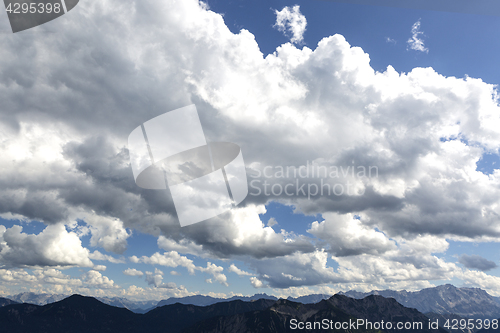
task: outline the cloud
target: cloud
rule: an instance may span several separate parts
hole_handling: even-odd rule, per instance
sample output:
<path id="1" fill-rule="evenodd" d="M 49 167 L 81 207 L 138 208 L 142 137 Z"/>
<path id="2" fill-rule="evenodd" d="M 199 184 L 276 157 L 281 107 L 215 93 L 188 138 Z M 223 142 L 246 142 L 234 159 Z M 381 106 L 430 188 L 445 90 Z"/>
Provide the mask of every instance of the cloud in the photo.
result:
<path id="1" fill-rule="evenodd" d="M 215 265 L 215 264 L 208 262 L 207 263 L 207 267 L 205 268 L 201 267 L 197 269 L 203 272 L 211 274 L 215 280 L 216 281 L 223 285 L 228 286 L 227 279 L 227 278 L 223 273 L 222 275 L 223 267 Z"/>
<path id="2" fill-rule="evenodd" d="M 14 269 L 0 269 L 0 278 L 3 282 L 4 283 L 20 283 L 18 282 L 24 283 L 36 281 L 37 279 L 35 276 L 31 275 L 25 271 L 24 270 Z"/>
<path id="3" fill-rule="evenodd" d="M 155 268 L 154 274 L 153 272 L 146 271 L 145 275 L 145 279 L 148 284 L 148 285 L 152 285 L 156 288 L 166 289 L 170 289 L 174 290 L 178 288 L 175 282 L 162 283 L 164 274 L 163 271 L 159 270 L 160 269 Z M 181 289 L 184 289 L 184 286 L 180 286 Z"/>
<path id="4" fill-rule="evenodd" d="M 101 289 L 118 288 L 119 287 L 114 284 L 114 281 L 103 275 L 97 271 L 93 270 L 91 270 L 82 275 L 82 280 L 85 284 L 86 286 L 90 288 Z"/>
<path id="5" fill-rule="evenodd" d="M 248 272 L 242 270 L 237 267 L 233 264 L 232 263 L 228 269 L 229 272 L 233 272 L 240 276 L 251 276 L 252 274 Z"/>
<path id="6" fill-rule="evenodd" d="M 3 291 L 7 290 L 11 292 L 17 289 L 17 292 L 28 291 L 36 293 L 67 294 L 71 294 L 76 293 L 97 296 L 108 297 L 126 297 L 131 299 L 144 300 L 158 300 L 170 297 L 181 297 L 195 294 L 196 292 L 189 291 L 182 285 L 178 286 L 173 282 L 162 283 L 157 287 L 144 288 L 133 285 L 123 289 L 118 286 L 109 278 L 94 270 L 86 272 L 77 277 L 73 277 L 53 268 L 48 268 L 44 269 L 36 269 L 29 273 L 23 269 L 0 269 L 0 279 Z M 4 294 L 7 295 L 14 293 Z"/>
<path id="7" fill-rule="evenodd" d="M 117 264 L 120 263 L 125 263 L 125 259 L 123 258 L 116 258 L 110 255 L 103 254 L 97 250 L 95 250 L 95 251 L 89 254 L 89 258 L 95 260 L 102 261 L 106 261 Z"/>
<path id="8" fill-rule="evenodd" d="M 486 259 L 478 255 L 472 255 L 462 254 L 459 258 L 459 263 L 470 269 L 476 269 L 480 271 L 486 271 L 491 270 L 497 267 L 497 264 L 494 262 Z"/>
<path id="9" fill-rule="evenodd" d="M 165 299 L 171 297 L 182 297 L 191 296 L 196 294 L 187 290 L 183 285 L 176 287 L 172 288 L 168 288 L 168 286 L 173 287 L 175 284 L 168 283 L 163 287 L 159 288 L 153 287 L 148 287 L 144 288 L 133 285 L 126 289 L 122 289 L 120 293 L 120 297 L 126 297 L 130 299 L 146 301 L 151 300 L 158 300 Z"/>
<path id="10" fill-rule="evenodd" d="M 43 270 L 36 270 L 33 272 L 37 279 L 37 282 L 53 284 L 57 285 L 74 286 L 83 286 L 82 280 L 78 279 L 72 278 L 68 275 L 64 274 L 59 270 L 53 269 L 45 269 Z"/>
<path id="11" fill-rule="evenodd" d="M 267 225 L 269 227 L 273 227 L 273 226 L 278 224 L 279 223 L 275 220 L 276 219 L 272 217 L 268 220 Z"/>
<path id="12" fill-rule="evenodd" d="M 494 296 L 500 296 L 498 289 L 500 286 L 500 278 L 496 276 L 492 276 L 487 274 L 483 272 L 475 271 L 465 270 L 457 273 L 457 278 L 459 278 L 465 282 L 465 285 L 473 287 L 478 287 L 484 289 L 489 293 Z"/>
<path id="13" fill-rule="evenodd" d="M 300 5 L 296 5 L 292 7 L 285 6 L 281 11 L 275 10 L 276 18 L 276 22 L 274 26 L 276 28 L 287 36 L 291 32 L 291 39 L 290 39 L 292 43 L 299 43 L 303 42 L 303 35 L 306 29 L 307 23 L 306 17 L 300 12 Z"/>
<path id="14" fill-rule="evenodd" d="M 228 258 L 234 255 L 250 255 L 255 257 L 276 256 L 292 253 L 298 251 L 312 251 L 314 248 L 309 239 L 303 236 L 290 234 L 282 231 L 276 232 L 271 227 L 265 227 L 258 215 L 265 213 L 265 206 L 248 204 L 247 206 L 237 207 L 225 214 L 204 222 L 184 228 L 182 234 L 175 232 L 170 233 L 168 238 L 160 236 L 158 240 L 158 247 L 166 249 L 177 249 L 181 252 L 198 255 L 202 257 Z M 255 246 L 257 242 L 259 246 Z"/>
<path id="15" fill-rule="evenodd" d="M 67 232 L 66 228 L 61 224 L 47 226 L 42 232 L 36 235 L 23 233 L 23 228 L 18 225 L 8 228 L 0 225 L 0 261 L 4 266 L 17 267 L 40 266 L 72 266 L 91 267 L 95 265 L 89 260 L 89 251 L 82 247 L 81 241 L 75 233 Z"/>
<path id="16" fill-rule="evenodd" d="M 395 242 L 388 239 L 383 233 L 363 224 L 359 218 L 355 218 L 352 214 L 341 215 L 337 214 L 328 213 L 323 215 L 324 222 L 313 222 L 310 229 L 306 231 L 319 238 L 327 242 L 329 246 L 329 252 L 331 252 L 336 256 L 347 256 L 363 254 L 371 254 L 378 255 L 396 248 Z"/>
<path id="17" fill-rule="evenodd" d="M 301 254 L 294 254 L 278 258 L 266 259 L 251 261 L 250 265 L 260 274 L 259 279 L 251 277 L 251 281 L 262 281 L 263 285 L 265 280 L 271 288 L 284 288 L 292 286 L 312 285 L 324 283 L 333 283 L 344 282 L 345 279 L 335 272 L 332 267 L 327 267 L 328 254 L 323 251 L 317 251 L 313 253 Z M 298 279 L 290 279 L 290 276 L 296 277 Z M 261 285 L 259 282 L 254 283 Z"/>
<path id="18" fill-rule="evenodd" d="M 156 268 L 155 269 L 154 273 L 152 272 L 146 271 L 145 274 L 145 279 L 149 286 L 150 285 L 154 285 L 157 289 L 161 284 L 162 286 L 162 282 L 164 273 L 160 270 Z"/>
<path id="19" fill-rule="evenodd" d="M 158 287 L 158 288 L 171 289 L 176 289 L 177 287 L 176 283 L 172 282 L 167 282 L 169 283 L 164 283 L 159 286 Z"/>
<path id="20" fill-rule="evenodd" d="M 290 44 L 281 45 L 275 53 L 264 58 L 253 36 L 246 30 L 232 35 L 219 15 L 206 10 L 193 0 L 176 4 L 144 3 L 157 9 L 153 18 L 142 20 L 141 11 L 133 12 L 123 7 L 117 12 L 104 5 L 89 7 L 88 14 L 99 22 L 113 22 L 114 40 L 95 30 L 82 28 L 88 19 L 76 13 L 72 25 L 63 30 L 67 40 L 92 40 L 92 51 L 84 52 L 80 44 L 71 46 L 78 58 L 69 63 L 63 59 L 55 66 L 52 61 L 65 51 L 47 35 L 35 46 L 38 55 L 48 54 L 39 60 L 41 65 L 28 68 L 40 81 L 15 87 L 29 99 L 19 100 L 7 84 L 0 84 L 0 94 L 6 102 L 2 126 L 4 163 L 0 180 L 2 187 L 0 211 L 43 221 L 47 224 L 85 219 L 95 245 L 119 253 L 124 249 L 131 229 L 165 237 L 164 247 L 184 253 L 199 253 L 200 249 L 208 256 L 225 257 L 247 254 L 260 258 L 314 251 L 308 239 L 298 237 L 291 242 L 280 233 L 272 233 L 258 220 L 262 205 L 273 199 L 293 205 L 305 213 L 365 213 L 367 224 L 379 224 L 379 229 L 391 235 L 429 233 L 473 238 L 498 234 L 490 221 L 492 214 L 481 215 L 480 210 L 496 212 L 489 198 L 496 195 L 496 177 L 485 178 L 475 171 L 475 162 L 485 149 L 496 149 L 498 140 L 494 87 L 476 79 L 445 78 L 431 69 L 416 69 L 406 74 L 398 74 L 391 66 L 384 72 L 376 72 L 369 66 L 369 56 L 357 47 L 351 47 L 340 34 L 324 38 L 315 49 L 298 49 Z M 242 148 L 250 173 L 270 165 L 305 165 L 308 160 L 329 167 L 358 165 L 379 167 L 378 177 L 363 179 L 348 177 L 323 180 L 331 184 L 350 185 L 361 194 L 306 197 L 296 196 L 250 196 L 238 210 L 200 226 L 179 229 L 172 200 L 167 194 L 139 189 L 134 183 L 128 163 L 126 138 L 132 127 L 161 113 L 190 103 L 194 98 L 210 139 L 237 142 Z M 4 57 L 0 63 L 13 82 L 26 82 L 18 58 Z M 465 191 L 471 195 L 448 200 L 440 208 L 428 203 L 429 194 L 434 198 Z M 66 88 L 60 89 L 36 72 L 43 67 L 57 75 Z M 13 54 L 23 46 L 10 39 L 5 46 Z M 462 220 L 477 219 L 480 226 L 472 232 Z M 139 39 L 128 35 L 132 31 L 148 31 L 150 37 Z M 247 220 L 251 230 L 248 237 L 238 231 Z M 274 178 L 268 182 L 286 185 L 291 180 Z M 311 185 L 322 185 L 318 176 L 306 180 Z M 212 226 L 221 223 L 229 225 L 220 231 Z M 465 145 L 458 135 L 478 145 Z M 107 62 L 115 65 L 105 69 L 109 75 L 101 76 Z M 158 39 L 166 41 L 160 48 L 156 47 Z M 131 28 L 132 21 L 142 24 Z M 146 110 L 140 116 L 136 109 Z M 128 50 L 144 50 L 139 54 Z"/>
<path id="21" fill-rule="evenodd" d="M 126 240 L 132 233 L 127 232 L 123 226 L 123 222 L 116 218 L 92 215 L 84 220 L 90 225 L 90 229 L 92 236 L 90 241 L 91 246 L 99 246 L 108 251 L 122 254 L 126 249 Z"/>
<path id="22" fill-rule="evenodd" d="M 263 282 L 259 280 L 259 279 L 255 277 L 251 277 L 250 280 L 251 283 L 254 288 L 260 288 L 264 287 L 264 286 Z"/>
<path id="23" fill-rule="evenodd" d="M 424 42 L 419 35 L 423 35 L 423 32 L 420 31 L 420 26 L 421 24 L 419 19 L 418 21 L 414 23 L 411 30 L 412 34 L 412 36 L 407 42 L 408 46 L 410 49 L 422 52 L 428 53 L 429 49 L 424 46 Z"/>
<path id="24" fill-rule="evenodd" d="M 298 253 L 282 257 L 257 260 L 248 260 L 250 266 L 254 268 L 258 275 L 259 280 L 265 282 L 272 288 L 284 288 L 333 284 L 349 289 L 353 288 L 362 289 L 366 288 L 369 284 L 383 288 L 408 289 L 414 289 L 411 285 L 423 285 L 430 280 L 438 280 L 445 276 L 461 275 L 462 271 L 454 263 L 448 263 L 434 254 L 447 251 L 448 243 L 444 240 L 434 236 L 421 236 L 412 240 L 396 239 L 397 246 L 392 247 L 383 253 L 332 256 L 324 249 L 318 250 L 312 253 Z M 351 244 L 348 239 L 346 244 Z"/>
<path id="25" fill-rule="evenodd" d="M 177 242 L 173 240 L 167 238 L 161 235 L 158 239 L 157 244 L 158 242 L 158 247 L 164 250 L 169 251 L 176 251 L 181 253 L 197 255 L 199 256 L 203 255 L 203 246 L 195 244 L 194 242 L 186 239 L 182 239 Z"/>
<path id="26" fill-rule="evenodd" d="M 175 268 L 179 266 L 186 268 L 190 274 L 194 274 L 196 267 L 191 259 L 188 259 L 187 257 L 179 255 L 176 251 L 164 252 L 166 253 L 161 254 L 157 252 L 150 257 L 144 256 L 139 258 L 135 256 L 130 257 L 130 260 L 135 263 L 144 263 L 154 265 L 160 265 Z"/>
<path id="27" fill-rule="evenodd" d="M 271 227 L 265 227 L 258 215 L 266 212 L 264 205 L 255 206 L 251 204 L 246 206 L 235 208 L 226 214 L 213 219 L 206 223 L 193 226 L 190 230 L 184 231 L 198 243 L 203 244 L 203 250 L 213 256 L 221 258 L 227 258 L 234 255 L 248 255 L 259 258 L 263 257 L 284 255 L 300 251 L 312 251 L 314 248 L 309 239 L 300 235 L 293 235 L 283 231 L 275 232 Z M 224 224 L 224 228 L 219 227 Z M 259 243 L 259 247 L 254 245 Z"/>
<path id="28" fill-rule="evenodd" d="M 233 35 L 224 24 L 221 16 L 200 7 L 193 0 L 179 4 L 146 4 L 159 7 L 153 19 L 143 21 L 141 12 L 130 12 L 121 7 L 119 14 L 102 5 L 87 8 L 97 19 L 116 23 L 115 39 L 127 42 L 117 44 L 97 31 L 81 28 L 87 19 L 76 13 L 71 27 L 62 30 L 69 40 L 92 38 L 92 58 L 77 45 L 72 46 L 79 58 L 69 64 L 62 58 L 55 68 L 52 60 L 65 52 L 47 36 L 35 46 L 38 54 L 48 54 L 40 60 L 42 65 L 28 69 L 36 74 L 40 67 L 49 68 L 65 85 L 65 89 L 58 89 L 42 75 L 33 85 L 19 85 L 16 89 L 30 98 L 20 101 L 4 83 L 0 87 L 0 94 L 6 102 L 2 127 L 4 161 L 16 161 L 2 164 L 0 211 L 53 223 L 87 217 L 94 244 L 121 253 L 130 234 L 127 228 L 156 235 L 169 235 L 168 250 L 196 251 L 202 248 L 206 255 L 224 257 L 249 253 L 257 257 L 277 256 L 314 250 L 304 239 L 297 238 L 294 243 L 287 243 L 280 233 L 266 237 L 270 232 L 257 220 L 261 205 L 272 199 L 292 204 L 305 213 L 356 213 L 364 210 L 371 223 L 378 223 L 382 231 L 393 234 L 444 233 L 474 238 L 498 233 L 489 221 L 491 215 L 481 215 L 480 210 L 495 212 L 494 206 L 480 193 L 495 195 L 496 177 L 486 179 L 476 172 L 474 166 L 483 149 L 493 149 L 498 146 L 495 112 L 494 87 L 476 79 L 445 78 L 431 69 L 415 69 L 407 74 L 398 74 L 392 67 L 378 74 L 369 66 L 369 56 L 357 47 L 351 47 L 340 34 L 324 38 L 315 49 L 298 49 L 290 44 L 280 46 L 276 53 L 263 57 L 253 36 L 247 30 Z M 196 101 L 208 135 L 213 140 L 225 138 L 241 145 L 250 172 L 269 165 L 305 165 L 308 160 L 327 166 L 350 166 L 354 156 L 356 165 L 377 165 L 380 176 L 370 179 L 338 179 L 345 186 L 349 180 L 356 190 L 365 191 L 362 195 L 319 196 L 309 199 L 298 196 L 249 196 L 244 204 L 253 231 L 247 242 L 230 226 L 217 236 L 211 227 L 196 226 L 180 231 L 171 199 L 168 195 L 139 189 L 133 182 L 129 165 L 126 138 L 132 127 L 160 113 L 190 103 L 193 97 Z M 15 82 L 26 80 L 16 63 L 22 59 L 5 57 L 0 64 L 1 68 L 10 68 L 6 75 Z M 457 193 L 457 189 L 471 194 L 431 209 L 425 198 Z M 129 38 L 128 31 L 150 31 L 151 38 Z M 462 220 L 479 220 L 479 227 L 470 233 Z M 240 217 L 233 213 L 217 219 L 217 223 L 227 223 Z M 5 47 L 14 54 L 20 43 L 10 39 Z M 104 79 L 100 76 L 106 63 L 113 63 Z M 462 137 L 480 146 L 465 145 L 457 136 Z M 159 49 L 155 48 L 158 39 L 168 41 Z M 131 22 L 143 22 L 144 26 L 130 28 Z M 182 13 L 186 22 L 179 20 L 172 12 Z M 23 108 L 27 106 L 42 105 L 29 112 Z M 139 100 L 145 114 L 137 114 Z M 135 56 L 127 50 L 144 50 Z M 318 177 L 307 181 L 321 185 Z M 228 48 L 234 51 L 229 55 L 221 51 Z M 254 242 L 263 242 L 263 247 L 253 246 Z M 67 111 L 67 103 L 71 103 L 71 116 Z M 438 181 L 441 176 L 453 182 Z M 479 198 L 481 209 L 472 198 Z M 129 16 L 138 19 L 117 20 Z M 78 64 L 96 64 L 83 68 Z M 336 179 L 324 179 L 333 185 Z M 188 58 L 175 57 L 180 52 Z M 461 180 L 478 179 L 475 183 Z"/>
<path id="29" fill-rule="evenodd" d="M 144 275 L 145 274 L 141 271 L 137 270 L 133 268 L 129 268 L 125 270 L 124 269 L 123 274 L 130 276 L 137 276 L 139 277 Z"/>
<path id="30" fill-rule="evenodd" d="M 220 16 L 194 0 L 172 2 L 109 0 L 85 5 L 73 14 L 71 22 L 57 19 L 58 34 L 23 35 L 18 38 L 2 37 L 3 56 L 1 60 L 0 163 L 0 214 L 13 220 L 42 221 L 48 227 L 39 235 L 26 235 L 19 226 L 1 230 L 2 280 L 32 278 L 15 267 L 73 265 L 93 268 L 92 260 L 124 262 L 101 251 L 123 253 L 132 230 L 158 236 L 158 246 L 167 252 L 141 257 L 130 257 L 130 261 L 170 267 L 185 267 L 188 272 L 204 271 L 224 284 L 223 271 L 214 266 L 201 267 L 179 253 L 203 256 L 211 259 L 237 259 L 256 272 L 256 279 L 275 288 L 297 288 L 331 282 L 347 288 L 428 286 L 428 280 L 458 277 L 470 284 L 476 276 L 484 287 L 496 286 L 496 279 L 482 272 L 463 271 L 435 254 L 447 250 L 447 239 L 462 241 L 499 241 L 500 171 L 485 175 L 476 170 L 476 164 L 483 154 L 500 148 L 498 90 L 479 79 L 446 77 L 429 68 L 416 68 L 407 73 L 399 73 L 391 67 L 377 73 L 370 65 L 370 57 L 360 47 L 352 47 L 341 34 L 325 37 L 313 49 L 286 43 L 264 58 L 253 35 L 245 29 L 233 35 Z M 209 141 L 228 141 L 238 143 L 242 149 L 250 181 L 267 181 L 268 191 L 295 185 L 292 197 L 284 193 L 251 195 L 237 208 L 214 219 L 180 229 L 172 199 L 166 192 L 142 190 L 135 185 L 128 160 L 127 137 L 131 130 L 148 119 L 195 101 Z M 303 236 L 290 232 L 291 225 L 281 219 L 278 233 L 259 219 L 270 200 L 294 207 L 296 213 L 321 214 L 326 219 L 312 224 Z M 304 167 L 313 164 L 327 168 L 378 167 L 376 177 L 359 177 L 348 172 L 337 177 L 322 177 L 308 172 L 306 177 L 265 177 L 266 167 Z M 298 42 L 302 39 L 306 21 L 287 19 L 287 11 L 282 10 L 284 29 Z M 296 192 L 301 185 L 311 189 L 337 186 L 350 187 L 351 192 L 310 196 Z M 425 52 L 419 20 L 413 27 L 409 46 Z M 78 237 L 90 234 L 92 246 L 100 247 L 90 254 Z M 190 293 L 180 287 L 173 290 L 161 289 L 167 295 L 185 295 Z M 290 15 L 300 17 L 298 10 L 288 8 Z M 100 280 L 94 270 L 88 281 Z M 21 52 L 29 44 L 31 52 Z"/>
<path id="31" fill-rule="evenodd" d="M 133 256 L 129 259 L 135 263 L 144 263 L 154 265 L 159 265 L 171 267 L 185 267 L 191 275 L 195 275 L 195 271 L 199 271 L 211 274 L 216 281 L 224 285 L 228 285 L 226 276 L 222 274 L 223 268 L 207 261 L 207 267 L 196 266 L 191 259 L 180 255 L 175 250 L 161 254 L 157 252 L 150 257 L 145 256 L 139 257 Z M 149 276 L 148 283 L 153 284 L 153 281 L 159 280 L 158 274 L 153 275 L 150 273 L 146 272 L 147 280 Z M 163 276 L 163 272 L 159 275 Z"/>

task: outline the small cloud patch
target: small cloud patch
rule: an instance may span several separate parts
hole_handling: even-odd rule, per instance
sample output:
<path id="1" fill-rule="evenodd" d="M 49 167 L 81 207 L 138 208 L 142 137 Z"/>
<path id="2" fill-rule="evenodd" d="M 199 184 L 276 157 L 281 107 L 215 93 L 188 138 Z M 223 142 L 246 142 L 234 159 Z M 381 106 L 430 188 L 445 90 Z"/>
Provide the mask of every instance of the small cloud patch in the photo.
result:
<path id="1" fill-rule="evenodd" d="M 306 29 L 307 21 L 304 15 L 300 11 L 300 6 L 296 4 L 293 8 L 289 7 L 284 7 L 281 11 L 275 10 L 276 18 L 276 22 L 274 27 L 285 34 L 285 36 L 290 37 L 290 41 L 295 44 L 303 42 L 303 35 Z"/>
<path id="2" fill-rule="evenodd" d="M 423 33 L 420 29 L 421 23 L 419 19 L 418 21 L 414 23 L 411 30 L 412 34 L 412 37 L 408 39 L 407 43 L 408 45 L 407 49 L 410 49 L 422 52 L 428 53 L 429 49 L 425 47 L 423 39 L 422 40 L 421 35 L 423 35 Z"/>
<path id="3" fill-rule="evenodd" d="M 497 267 L 497 264 L 494 262 L 486 259 L 478 255 L 468 255 L 464 254 L 459 258 L 459 262 L 467 268 L 472 269 L 476 269 L 482 271 L 486 271 L 491 270 Z"/>

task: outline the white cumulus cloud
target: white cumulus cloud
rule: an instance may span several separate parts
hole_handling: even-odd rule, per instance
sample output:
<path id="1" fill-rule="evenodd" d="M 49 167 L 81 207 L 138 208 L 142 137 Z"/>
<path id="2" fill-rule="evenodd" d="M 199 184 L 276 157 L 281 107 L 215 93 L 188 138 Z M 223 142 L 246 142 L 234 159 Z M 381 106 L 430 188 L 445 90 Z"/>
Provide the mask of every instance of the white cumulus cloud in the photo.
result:
<path id="1" fill-rule="evenodd" d="M 414 23 L 411 30 L 412 36 L 412 37 L 408 39 L 407 44 L 410 49 L 422 52 L 428 53 L 429 49 L 424 46 L 424 42 L 421 36 L 423 33 L 420 29 L 421 23 L 419 19 L 418 21 Z"/>
<path id="2" fill-rule="evenodd" d="M 137 270 L 133 268 L 129 268 L 125 270 L 124 269 L 123 274 L 130 276 L 139 276 L 139 277 L 144 275 L 145 274 L 141 271 Z"/>
<path id="3" fill-rule="evenodd" d="M 292 43 L 301 43 L 303 40 L 303 35 L 306 29 L 307 23 L 306 17 L 300 12 L 300 5 L 296 5 L 292 7 L 285 6 L 281 11 L 275 10 L 276 18 L 275 28 L 284 33 L 288 36 L 291 34 L 291 38 L 290 39 Z"/>
<path id="4" fill-rule="evenodd" d="M 233 264 L 232 263 L 228 269 L 229 272 L 233 272 L 240 276 L 251 276 L 252 274 L 248 272 L 242 270 L 237 267 Z"/>
<path id="5" fill-rule="evenodd" d="M 89 258 L 89 250 L 83 247 L 79 238 L 75 233 L 67 231 L 64 225 L 60 224 L 48 225 L 42 232 L 36 235 L 24 233 L 21 226 L 15 225 L 10 228 L 0 225 L 0 261 L 3 265 L 16 267 L 35 266 L 74 266 L 91 267 L 94 265 Z"/>

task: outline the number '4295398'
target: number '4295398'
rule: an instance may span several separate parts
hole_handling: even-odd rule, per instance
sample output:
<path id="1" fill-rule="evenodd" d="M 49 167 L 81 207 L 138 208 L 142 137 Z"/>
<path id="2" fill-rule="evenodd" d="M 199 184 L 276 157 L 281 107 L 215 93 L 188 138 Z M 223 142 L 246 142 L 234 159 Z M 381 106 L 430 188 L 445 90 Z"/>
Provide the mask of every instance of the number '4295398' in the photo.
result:
<path id="1" fill-rule="evenodd" d="M 42 14 L 40 13 L 60 13 L 62 9 L 60 3 L 54 3 L 56 4 L 48 3 L 9 3 L 6 9 L 7 13 L 15 13 L 13 14 L 22 13 L 24 14 L 29 13 L 35 14 L 36 13 Z"/>
<path id="2" fill-rule="evenodd" d="M 459 330 L 457 329 L 463 330 L 468 329 L 472 330 L 481 329 L 487 329 L 491 328 L 494 329 L 498 329 L 499 327 L 498 319 L 488 320 L 490 319 L 447 319 L 443 327 L 449 330 Z"/>

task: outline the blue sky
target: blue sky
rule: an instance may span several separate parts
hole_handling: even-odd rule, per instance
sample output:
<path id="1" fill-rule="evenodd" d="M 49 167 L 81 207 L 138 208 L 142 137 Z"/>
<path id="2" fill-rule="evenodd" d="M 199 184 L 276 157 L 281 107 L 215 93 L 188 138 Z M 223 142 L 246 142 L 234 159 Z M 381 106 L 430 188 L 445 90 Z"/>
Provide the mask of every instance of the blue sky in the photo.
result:
<path id="1" fill-rule="evenodd" d="M 277 46 L 288 41 L 284 35 L 272 27 L 275 21 L 274 9 L 280 10 L 286 6 L 300 5 L 301 11 L 306 17 L 308 23 L 304 38 L 304 44 L 313 49 L 321 39 L 328 35 L 341 34 L 354 46 L 359 46 L 370 55 L 371 65 L 375 70 L 384 71 L 389 64 L 399 72 L 407 72 L 416 67 L 432 67 L 441 75 L 461 77 L 468 76 L 481 78 L 486 82 L 498 84 L 500 75 L 499 68 L 493 55 L 500 51 L 500 44 L 494 36 L 500 25 L 498 17 L 457 13 L 350 4 L 325 1 L 298 1 L 294 2 L 282 1 L 212 1 L 207 2 L 214 11 L 224 14 L 225 22 L 232 32 L 236 33 L 243 28 L 253 32 L 263 54 L 273 53 Z M 430 50 L 428 54 L 416 52 L 408 52 L 406 42 L 410 36 L 411 26 L 419 19 L 422 24 L 422 30 L 425 34 L 425 44 Z M 387 38 L 390 38 L 396 42 L 387 42 Z"/>
<path id="2" fill-rule="evenodd" d="M 250 295 L 264 292 L 282 297 L 355 289 L 419 289 L 445 283 L 482 288 L 497 296 L 500 285 L 498 199 L 500 134 L 495 126 L 500 118 L 499 102 L 492 97 L 500 81 L 499 50 L 500 17 L 317 1 L 206 1 L 207 7 L 193 0 L 181 4 L 168 0 L 121 6 L 111 0 L 96 5 L 82 0 L 68 15 L 31 30 L 10 35 L 6 12 L 0 13 L 3 46 L 0 64 L 0 97 L 7 102 L 0 109 L 0 149 L 3 153 L 0 204 L 0 296 L 26 291 L 127 297 L 133 299 L 160 299 L 198 294 L 228 297 L 237 294 Z M 241 147 L 248 175 L 269 166 L 303 166 L 311 161 L 328 168 L 377 165 L 378 177 L 323 179 L 330 182 L 353 183 L 357 193 L 323 196 L 250 195 L 237 208 L 216 218 L 181 229 L 170 194 L 141 189 L 135 185 L 128 157 L 127 136 L 136 126 L 160 114 L 195 103 L 208 139 L 233 142 Z M 267 180 L 282 187 L 287 181 L 317 184 L 321 179 L 283 179 L 275 176 Z M 305 19 L 308 24 L 297 31 L 299 40 L 292 43 L 294 19 Z M 277 16 L 290 12 L 287 29 L 277 29 Z M 420 48 L 408 42 L 412 37 L 421 43 Z"/>

